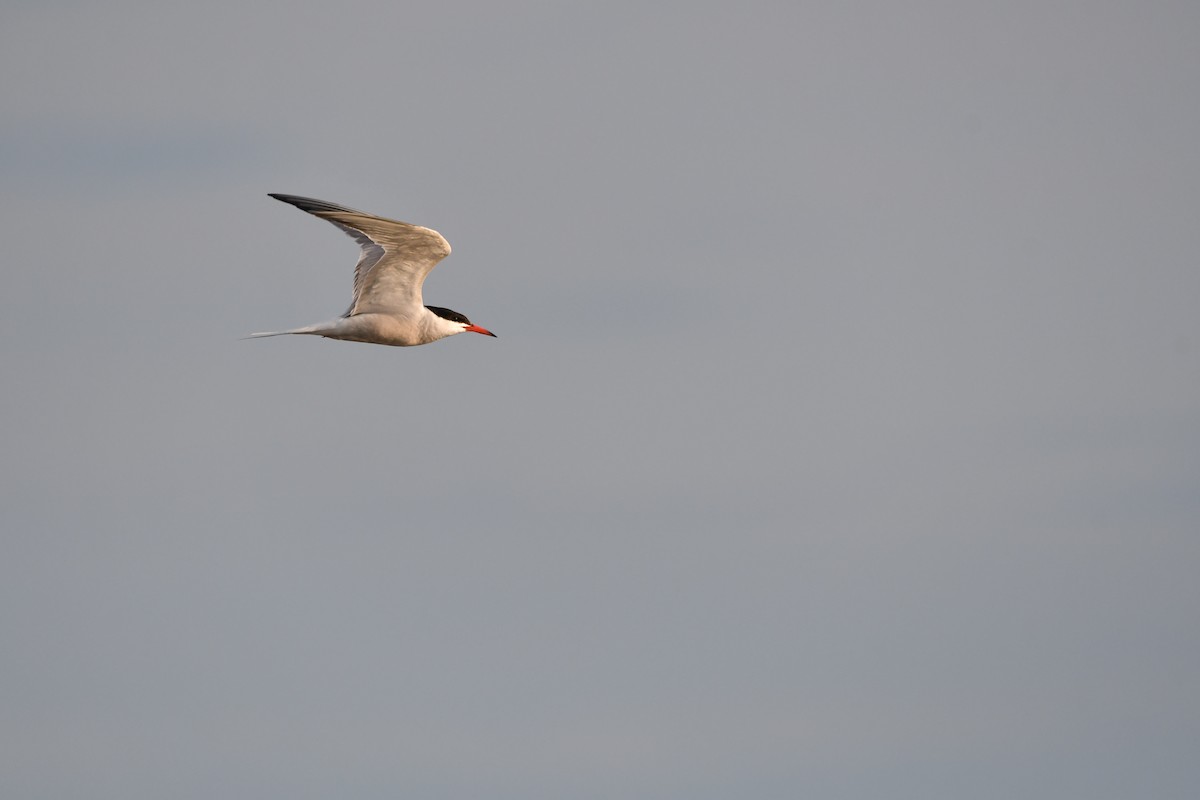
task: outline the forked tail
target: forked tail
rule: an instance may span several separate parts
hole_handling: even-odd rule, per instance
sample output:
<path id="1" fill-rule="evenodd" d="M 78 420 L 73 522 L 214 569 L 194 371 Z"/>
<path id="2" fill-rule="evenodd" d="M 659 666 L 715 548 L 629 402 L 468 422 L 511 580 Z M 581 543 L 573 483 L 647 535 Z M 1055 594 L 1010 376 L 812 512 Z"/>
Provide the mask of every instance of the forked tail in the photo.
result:
<path id="1" fill-rule="evenodd" d="M 319 335 L 328 329 L 328 326 L 322 325 L 314 325 L 301 328 L 281 331 L 269 332 L 260 332 L 254 333 L 241 338 L 245 339 L 271 337 L 283 335 L 298 334 L 315 334 Z"/>

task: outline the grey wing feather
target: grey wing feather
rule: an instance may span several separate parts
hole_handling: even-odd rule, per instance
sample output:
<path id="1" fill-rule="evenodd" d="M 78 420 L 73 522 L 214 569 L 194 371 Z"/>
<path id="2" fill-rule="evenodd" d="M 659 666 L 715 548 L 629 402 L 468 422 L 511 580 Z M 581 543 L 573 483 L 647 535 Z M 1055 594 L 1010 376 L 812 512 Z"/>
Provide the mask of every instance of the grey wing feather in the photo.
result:
<path id="1" fill-rule="evenodd" d="M 410 312 L 423 305 L 421 289 L 425 277 L 434 266 L 452 251 L 447 241 L 434 230 L 373 215 L 324 201 L 291 195 L 271 193 L 271 197 L 290 204 L 330 222 L 349 235 L 360 245 L 361 251 L 355 270 L 353 300 L 345 316 L 375 312 Z"/>

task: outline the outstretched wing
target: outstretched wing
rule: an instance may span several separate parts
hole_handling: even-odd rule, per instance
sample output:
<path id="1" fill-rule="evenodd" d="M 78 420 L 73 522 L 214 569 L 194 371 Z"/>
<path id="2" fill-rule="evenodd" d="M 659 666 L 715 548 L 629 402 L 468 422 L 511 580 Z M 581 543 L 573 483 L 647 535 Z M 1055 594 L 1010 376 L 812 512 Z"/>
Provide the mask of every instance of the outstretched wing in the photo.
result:
<path id="1" fill-rule="evenodd" d="M 361 247 L 360 257 L 355 270 L 353 300 L 345 316 L 367 313 L 412 313 L 423 306 L 422 285 L 426 276 L 438 262 L 452 252 L 448 242 L 435 230 L 376 216 L 320 200 L 271 192 L 270 196 L 330 222 L 355 239 Z"/>

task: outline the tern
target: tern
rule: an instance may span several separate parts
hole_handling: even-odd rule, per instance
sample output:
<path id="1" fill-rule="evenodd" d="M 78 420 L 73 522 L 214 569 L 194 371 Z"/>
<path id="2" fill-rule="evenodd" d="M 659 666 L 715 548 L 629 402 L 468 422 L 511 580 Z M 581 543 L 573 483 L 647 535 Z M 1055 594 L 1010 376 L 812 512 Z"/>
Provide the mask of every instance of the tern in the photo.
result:
<path id="1" fill-rule="evenodd" d="M 249 338 L 294 334 L 315 335 L 333 339 L 397 346 L 411 346 L 427 344 L 443 338 L 468 331 L 495 337 L 492 332 L 471 322 L 465 315 L 446 308 L 423 305 L 422 285 L 429 272 L 452 251 L 448 242 L 435 230 L 373 215 L 324 201 L 286 194 L 270 193 L 269 196 L 330 222 L 357 241 L 362 250 L 355 270 L 352 303 L 343 316 L 332 321 L 284 331 L 253 333 Z"/>

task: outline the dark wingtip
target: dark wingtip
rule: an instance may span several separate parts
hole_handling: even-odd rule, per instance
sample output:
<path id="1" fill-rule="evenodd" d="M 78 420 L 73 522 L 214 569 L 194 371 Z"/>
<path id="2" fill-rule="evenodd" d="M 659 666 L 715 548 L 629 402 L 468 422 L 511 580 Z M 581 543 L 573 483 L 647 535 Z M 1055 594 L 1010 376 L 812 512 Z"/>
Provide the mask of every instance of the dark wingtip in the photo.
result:
<path id="1" fill-rule="evenodd" d="M 363 213 L 351 208 L 337 204 L 313 198 L 282 193 L 267 193 L 269 197 L 290 204 L 310 213 L 317 214 L 335 212 L 345 212 L 359 214 Z"/>

